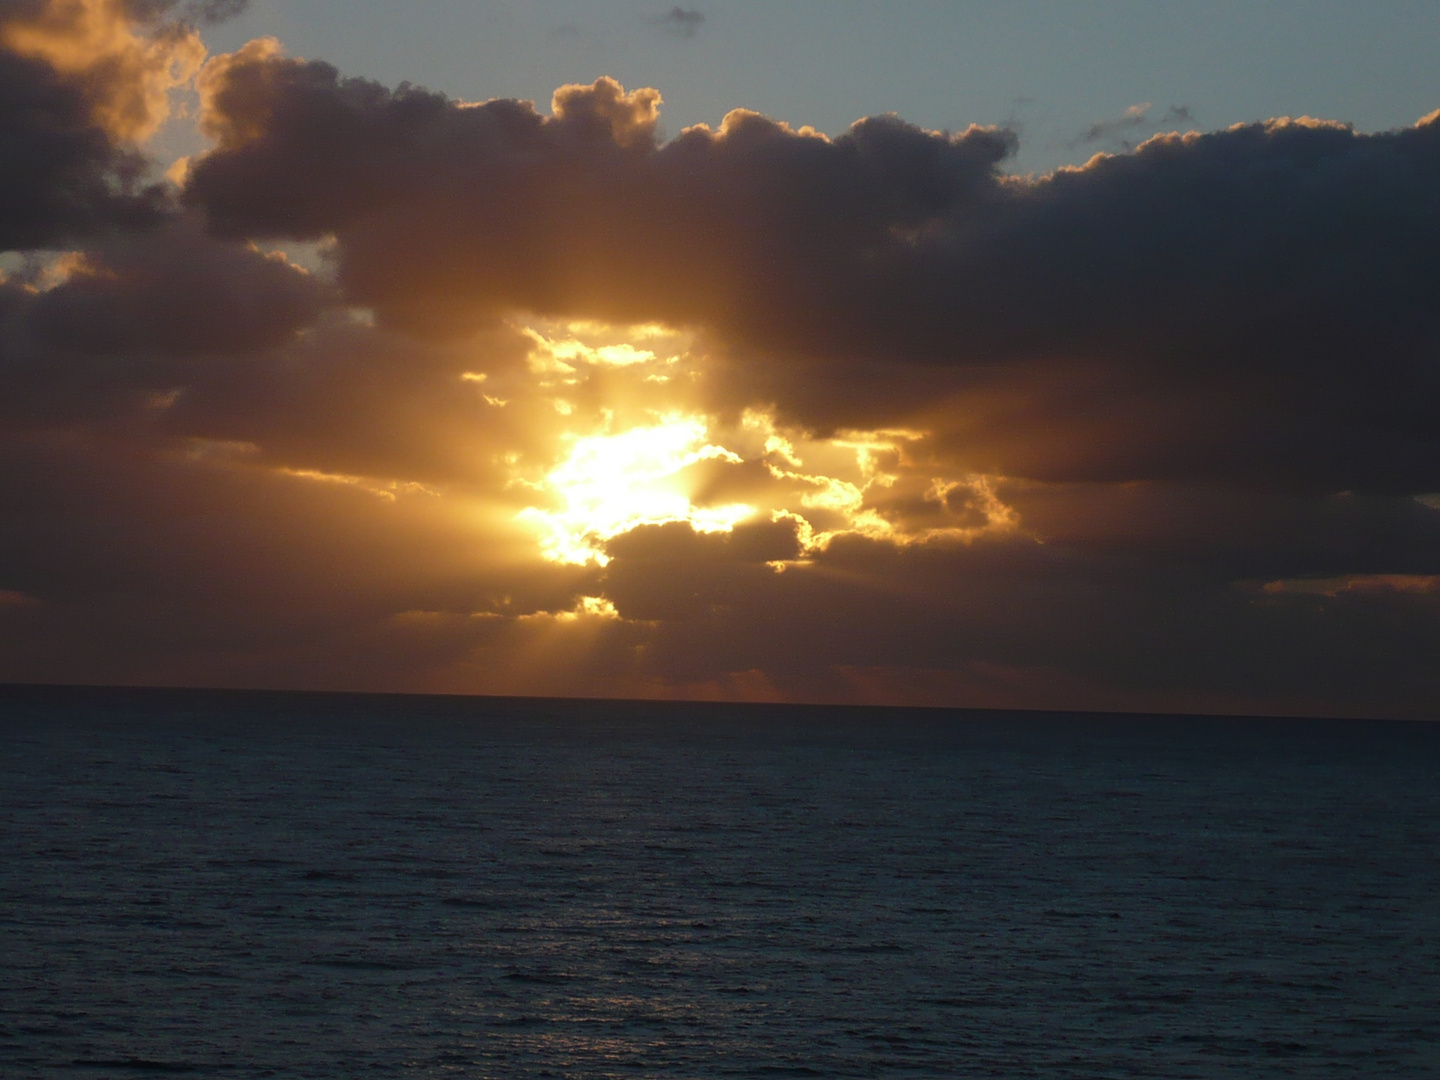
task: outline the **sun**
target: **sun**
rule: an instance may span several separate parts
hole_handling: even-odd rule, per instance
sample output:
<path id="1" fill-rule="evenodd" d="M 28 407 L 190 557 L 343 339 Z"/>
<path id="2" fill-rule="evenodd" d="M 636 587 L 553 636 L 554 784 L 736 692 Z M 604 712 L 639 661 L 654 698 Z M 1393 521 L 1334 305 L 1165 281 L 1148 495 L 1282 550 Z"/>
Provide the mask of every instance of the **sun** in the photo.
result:
<path id="1" fill-rule="evenodd" d="M 517 337 L 526 344 L 524 365 L 496 376 L 469 370 L 460 377 L 473 394 L 482 385 L 498 393 L 480 395 L 488 406 L 521 417 L 539 437 L 531 454 L 506 453 L 510 489 L 526 500 L 513 511 L 533 535 L 541 557 L 550 563 L 606 567 L 608 542 L 641 526 L 681 523 L 700 533 L 726 533 L 753 522 L 789 522 L 795 530 L 798 563 L 815 558 L 840 536 L 902 546 L 935 542 L 970 542 L 985 534 L 1013 531 L 1018 519 L 997 497 L 990 478 L 977 475 L 946 476 L 921 429 L 841 430 L 819 435 L 779 421 L 773 404 L 744 407 L 739 417 L 712 408 L 703 391 L 709 358 L 692 334 L 656 325 L 619 327 L 593 322 L 539 321 L 537 326 L 516 324 Z"/>
<path id="2" fill-rule="evenodd" d="M 707 420 L 700 416 L 669 413 L 650 425 L 634 427 L 619 433 L 604 433 L 575 438 L 569 455 L 546 474 L 542 487 L 555 499 L 554 509 L 526 508 L 520 516 L 541 527 L 540 547 L 546 559 L 562 563 L 607 565 L 603 542 L 642 525 L 685 522 L 698 532 L 728 531 L 757 512 L 754 506 L 738 503 L 715 506 L 695 506 L 684 473 L 691 466 L 710 459 L 740 464 L 742 457 L 709 441 Z"/>

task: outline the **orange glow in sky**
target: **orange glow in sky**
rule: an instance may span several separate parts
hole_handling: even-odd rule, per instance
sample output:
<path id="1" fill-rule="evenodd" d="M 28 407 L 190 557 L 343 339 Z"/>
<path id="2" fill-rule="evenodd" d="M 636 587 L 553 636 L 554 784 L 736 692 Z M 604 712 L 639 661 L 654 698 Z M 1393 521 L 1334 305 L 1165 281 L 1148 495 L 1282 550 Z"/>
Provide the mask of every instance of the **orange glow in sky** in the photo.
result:
<path id="1" fill-rule="evenodd" d="M 755 507 L 739 503 L 707 507 L 694 506 L 681 474 L 691 465 L 708 460 L 741 461 L 739 455 L 707 441 L 707 426 L 704 418 L 674 413 L 655 423 L 612 434 L 597 434 L 574 439 L 570 454 L 546 475 L 543 487 L 556 501 L 554 509 L 527 508 L 520 515 L 541 528 L 541 552 L 552 561 L 580 564 L 593 561 L 603 566 L 609 561 L 601 546 L 604 541 L 642 525 L 685 522 L 698 532 L 727 531 L 755 513 Z"/>

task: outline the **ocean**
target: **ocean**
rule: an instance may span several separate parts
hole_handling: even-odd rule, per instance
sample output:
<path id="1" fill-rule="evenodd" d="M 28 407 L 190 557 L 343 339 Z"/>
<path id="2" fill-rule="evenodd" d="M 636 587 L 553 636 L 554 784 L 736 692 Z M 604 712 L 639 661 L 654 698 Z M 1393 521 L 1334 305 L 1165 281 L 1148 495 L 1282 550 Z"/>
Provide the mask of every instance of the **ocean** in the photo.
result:
<path id="1" fill-rule="evenodd" d="M 0 687 L 0 1077 L 122 1078 L 177 1073 L 208 1077 L 1425 1077 L 1440 1077 L 1440 724 L 309 694 Z"/>

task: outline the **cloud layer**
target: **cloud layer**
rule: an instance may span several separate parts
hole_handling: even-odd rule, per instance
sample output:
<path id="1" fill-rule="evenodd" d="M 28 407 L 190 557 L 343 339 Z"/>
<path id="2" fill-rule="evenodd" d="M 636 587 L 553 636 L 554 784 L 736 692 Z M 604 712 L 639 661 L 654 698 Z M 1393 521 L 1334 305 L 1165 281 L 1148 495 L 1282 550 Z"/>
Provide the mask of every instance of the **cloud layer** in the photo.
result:
<path id="1" fill-rule="evenodd" d="M 1440 708 L 1440 261 L 1440 119 L 1374 135 L 1325 121 L 1274 119 L 1206 134 L 1167 135 L 1041 178 L 1006 174 L 1016 135 L 993 127 L 934 133 L 883 115 L 831 137 L 743 111 L 663 139 L 660 93 L 602 80 L 558 89 L 548 114 L 514 99 L 472 104 L 350 77 L 263 40 L 205 62 L 196 24 L 240 6 L 37 1 L 0 7 L 0 245 L 10 251 L 0 292 L 0 508 L 1 678 L 1426 715 Z M 169 90 L 193 79 L 208 145 L 175 188 L 145 156 L 143 138 L 170 113 Z"/>
<path id="2" fill-rule="evenodd" d="M 656 144 L 657 94 L 624 92 L 610 79 L 557 92 L 553 118 L 511 100 L 466 108 L 426 92 L 343 79 L 325 64 L 287 60 L 263 46 L 211 66 L 203 83 L 216 149 L 196 166 L 186 197 L 222 236 L 336 237 L 340 279 L 350 296 L 396 325 L 423 332 L 458 332 L 506 309 L 705 326 L 737 348 L 810 366 L 802 378 L 867 382 L 870 363 L 941 367 L 983 407 L 965 434 L 980 467 L 1056 479 L 1266 480 L 1335 489 L 1440 487 L 1440 429 L 1436 422 L 1435 283 L 1440 280 L 1440 125 L 1433 117 L 1409 130 L 1365 136 L 1339 124 L 1278 120 L 1206 135 L 1158 136 L 1135 151 L 1034 181 L 999 173 L 1014 136 L 978 127 L 956 135 L 921 131 L 894 118 L 867 119 L 832 141 L 744 111 Z M 867 420 L 841 401 L 822 402 L 778 373 L 763 386 L 797 422 L 819 427 Z M 898 385 L 899 410 L 915 404 Z"/>

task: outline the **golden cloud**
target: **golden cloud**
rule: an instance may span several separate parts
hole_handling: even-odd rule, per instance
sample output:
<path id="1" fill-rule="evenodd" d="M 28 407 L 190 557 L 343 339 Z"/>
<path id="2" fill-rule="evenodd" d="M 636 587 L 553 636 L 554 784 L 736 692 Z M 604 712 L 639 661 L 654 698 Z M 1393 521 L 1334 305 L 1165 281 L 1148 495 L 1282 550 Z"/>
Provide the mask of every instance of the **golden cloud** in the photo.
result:
<path id="1" fill-rule="evenodd" d="M 43 60 L 61 75 L 82 85 L 87 93 L 95 122 L 116 139 L 139 142 L 151 134 L 170 116 L 169 92 L 193 79 L 207 52 L 196 29 L 175 23 L 152 35 L 141 33 L 123 0 L 47 0 L 31 14 L 0 17 L 0 46 L 22 56 Z"/>

